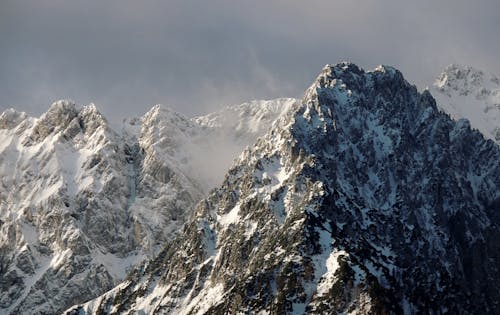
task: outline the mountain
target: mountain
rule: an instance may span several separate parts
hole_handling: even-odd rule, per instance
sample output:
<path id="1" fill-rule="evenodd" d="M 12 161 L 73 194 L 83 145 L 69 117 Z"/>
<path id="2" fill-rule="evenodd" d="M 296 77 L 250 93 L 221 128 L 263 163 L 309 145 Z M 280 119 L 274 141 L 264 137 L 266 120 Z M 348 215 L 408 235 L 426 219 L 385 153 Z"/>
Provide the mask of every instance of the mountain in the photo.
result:
<path id="1" fill-rule="evenodd" d="M 166 241 L 171 240 L 191 214 L 194 205 L 206 196 L 206 192 L 222 178 L 214 172 L 199 172 L 204 169 L 228 169 L 232 160 L 251 141 L 264 133 L 281 113 L 280 109 L 296 102 L 292 99 L 280 99 L 273 101 L 259 101 L 228 108 L 208 116 L 189 119 L 163 106 L 156 106 L 142 117 L 125 120 L 120 130 L 114 131 L 93 104 L 79 108 L 70 101 L 57 101 L 39 119 L 8 109 L 0 118 L 0 314 L 56 314 L 73 305 L 96 297 L 112 288 L 124 278 L 128 270 L 146 258 L 155 256 Z M 216 160 L 216 153 L 224 153 L 223 158 Z M 255 108 L 261 116 L 253 116 Z"/>
<path id="2" fill-rule="evenodd" d="M 234 106 L 230 106 L 216 112 L 203 116 L 193 118 L 192 121 L 202 129 L 197 132 L 201 135 L 196 145 L 200 150 L 189 155 L 196 158 L 190 163 L 197 172 L 197 178 L 204 182 L 206 187 L 212 188 L 218 186 L 222 181 L 225 174 L 231 165 L 233 161 L 243 150 L 246 147 L 254 144 L 257 138 L 265 134 L 271 127 L 274 122 L 291 108 L 297 104 L 298 100 L 291 98 L 281 98 L 272 100 L 258 100 Z"/>
<path id="3" fill-rule="evenodd" d="M 495 141 L 500 145 L 500 80 L 496 75 L 486 73 L 469 66 L 464 66 L 452 64 L 443 71 L 436 80 L 432 88 L 432 92 L 438 103 L 440 108 L 456 119 L 465 118 L 469 120 L 472 127 L 477 129 L 483 133 L 486 137 Z"/>
<path id="4" fill-rule="evenodd" d="M 222 184 L 197 205 L 192 217 L 173 241 L 167 243 L 158 256 L 134 269 L 123 282 L 102 296 L 68 310 L 65 314 L 310 314 L 500 314 L 500 227 L 500 149 L 493 141 L 487 140 L 465 120 L 455 121 L 439 110 L 429 91 L 420 93 L 394 68 L 383 66 L 366 72 L 350 62 L 326 66 L 305 94 L 301 104 L 293 106 L 280 117 L 268 132 L 242 154 L 227 173 Z"/>

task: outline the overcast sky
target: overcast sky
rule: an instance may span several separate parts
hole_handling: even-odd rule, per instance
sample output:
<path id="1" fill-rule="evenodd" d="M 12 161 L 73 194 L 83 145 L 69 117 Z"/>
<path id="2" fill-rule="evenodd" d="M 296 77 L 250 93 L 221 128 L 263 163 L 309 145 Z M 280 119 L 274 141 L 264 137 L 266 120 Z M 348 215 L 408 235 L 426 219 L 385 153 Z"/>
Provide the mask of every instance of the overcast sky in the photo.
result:
<path id="1" fill-rule="evenodd" d="M 299 97 L 325 64 L 349 60 L 368 70 L 385 63 L 400 69 L 408 80 L 414 83 L 421 89 L 430 84 L 443 67 L 451 63 L 468 64 L 500 75 L 500 0 L 420 0 L 274 1 L 212 0 L 148 1 L 116 0 L 81 1 L 55 0 L 46 1 L 0 0 L 0 111 L 11 106 L 38 116 L 56 99 L 69 98 L 82 105 L 94 102 L 109 119 L 117 121 L 125 116 L 140 115 L 157 103 L 165 104 L 189 116 L 205 113 L 227 105 L 236 104 L 253 99 L 267 99 L 286 96 Z"/>

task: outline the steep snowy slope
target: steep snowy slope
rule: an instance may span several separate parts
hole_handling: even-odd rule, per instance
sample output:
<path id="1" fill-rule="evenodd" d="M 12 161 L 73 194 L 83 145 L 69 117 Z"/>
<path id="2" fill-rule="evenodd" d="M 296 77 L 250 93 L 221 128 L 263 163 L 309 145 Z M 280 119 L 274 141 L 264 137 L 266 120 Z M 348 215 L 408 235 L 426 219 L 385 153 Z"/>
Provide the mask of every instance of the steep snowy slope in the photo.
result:
<path id="1" fill-rule="evenodd" d="M 151 257 L 177 232 L 190 214 L 193 207 L 217 179 L 212 172 L 197 172 L 202 167 L 209 169 L 220 148 L 225 154 L 222 162 L 217 160 L 219 168 L 228 168 L 237 151 L 241 151 L 252 139 L 266 130 L 269 124 L 280 112 L 278 107 L 262 108 L 270 120 L 260 119 L 251 128 L 244 126 L 232 137 L 214 138 L 232 128 L 229 124 L 247 120 L 245 106 L 226 110 L 238 114 L 235 121 L 226 121 L 214 127 L 196 122 L 204 118 L 189 119 L 162 106 L 156 106 L 143 117 L 126 121 L 119 133 L 112 130 L 93 104 L 79 110 L 72 102 L 60 101 L 53 104 L 39 120 L 9 109 L 0 116 L 0 313 L 20 314 L 57 313 L 72 305 L 95 297 L 111 288 L 124 277 L 128 269 L 146 257 Z M 226 115 L 222 112 L 209 116 L 216 122 Z M 269 104 L 282 104 L 281 99 Z"/>
<path id="2" fill-rule="evenodd" d="M 449 65 L 440 75 L 435 82 L 432 89 L 432 93 L 436 99 L 439 107 L 455 119 L 464 118 L 469 120 L 472 127 L 481 131 L 484 135 L 500 144 L 500 79 L 494 75 L 485 73 L 469 66 Z"/>
<path id="3" fill-rule="evenodd" d="M 491 141 L 487 141 L 464 120 L 454 121 L 438 110 L 435 101 L 428 92 L 420 93 L 402 77 L 401 73 L 390 67 L 380 67 L 367 73 L 353 64 L 343 63 L 326 67 L 306 93 L 302 103 L 285 114 L 255 146 L 245 151 L 227 174 L 222 185 L 197 205 L 195 215 L 175 240 L 167 244 L 158 257 L 134 270 L 125 281 L 101 297 L 68 310 L 69 314 L 237 314 L 301 314 L 305 312 L 317 314 L 417 314 L 498 314 L 500 310 L 500 245 L 500 149 Z"/>

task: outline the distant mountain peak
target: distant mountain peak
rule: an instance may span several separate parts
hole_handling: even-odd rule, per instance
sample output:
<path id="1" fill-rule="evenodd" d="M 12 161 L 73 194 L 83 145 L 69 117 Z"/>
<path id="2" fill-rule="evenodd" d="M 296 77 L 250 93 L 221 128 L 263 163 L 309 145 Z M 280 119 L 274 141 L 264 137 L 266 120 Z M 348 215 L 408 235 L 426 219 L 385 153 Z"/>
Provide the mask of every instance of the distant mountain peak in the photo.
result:
<path id="1" fill-rule="evenodd" d="M 99 127 L 108 128 L 108 121 L 101 113 L 93 103 L 85 106 L 80 110 L 78 115 L 79 119 L 80 126 L 87 135 L 92 135 Z"/>
<path id="2" fill-rule="evenodd" d="M 182 126 L 186 127 L 191 124 L 190 120 L 186 117 L 180 113 L 174 110 L 170 107 L 162 104 L 157 104 L 150 109 L 142 118 L 144 125 L 152 125 L 160 123 L 167 125 L 172 124 L 172 126 Z"/>
<path id="3" fill-rule="evenodd" d="M 46 113 L 57 112 L 57 111 L 61 112 L 68 111 L 75 111 L 76 109 L 76 104 L 73 100 L 67 99 L 59 99 L 61 100 L 54 101 L 49 107 Z"/>
<path id="4" fill-rule="evenodd" d="M 28 117 L 26 113 L 24 112 L 19 112 L 12 108 L 10 108 L 6 110 L 0 115 L 0 129 L 11 129 L 18 125 L 21 122 Z"/>
<path id="5" fill-rule="evenodd" d="M 439 75 L 434 84 L 434 86 L 449 94 L 453 92 L 457 92 L 462 95 L 467 95 L 472 92 L 483 84 L 485 75 L 483 71 L 474 68 L 470 66 L 461 65 L 455 64 L 451 64 L 445 68 L 443 72 Z"/>
<path id="6" fill-rule="evenodd" d="M 443 72 L 437 77 L 431 90 L 440 108 L 450 115 L 455 119 L 466 118 L 470 120 L 472 127 L 478 129 L 487 137 L 500 144 L 500 81 L 496 75 L 487 73 L 473 67 L 464 65 L 452 64 L 445 68 Z"/>

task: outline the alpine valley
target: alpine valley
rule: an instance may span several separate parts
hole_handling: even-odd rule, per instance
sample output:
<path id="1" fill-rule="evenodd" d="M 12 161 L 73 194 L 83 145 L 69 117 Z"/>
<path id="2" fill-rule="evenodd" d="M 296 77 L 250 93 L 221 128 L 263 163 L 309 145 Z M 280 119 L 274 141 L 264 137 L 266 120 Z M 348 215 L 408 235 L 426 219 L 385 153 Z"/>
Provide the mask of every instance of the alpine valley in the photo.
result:
<path id="1" fill-rule="evenodd" d="M 39 119 L 8 109 L 0 117 L 0 314 L 21 314 L 500 314 L 500 81 L 495 77 L 469 67 L 451 65 L 440 75 L 431 89 L 420 92 L 397 70 L 384 65 L 367 72 L 350 62 L 326 66 L 301 99 L 281 99 L 246 103 L 191 120 L 163 106 L 156 106 L 140 118 L 127 119 L 119 128 L 113 128 L 93 104 L 81 108 L 68 101 L 57 101 Z"/>

